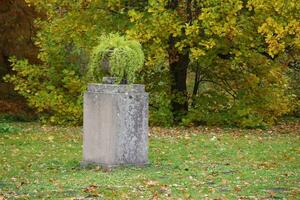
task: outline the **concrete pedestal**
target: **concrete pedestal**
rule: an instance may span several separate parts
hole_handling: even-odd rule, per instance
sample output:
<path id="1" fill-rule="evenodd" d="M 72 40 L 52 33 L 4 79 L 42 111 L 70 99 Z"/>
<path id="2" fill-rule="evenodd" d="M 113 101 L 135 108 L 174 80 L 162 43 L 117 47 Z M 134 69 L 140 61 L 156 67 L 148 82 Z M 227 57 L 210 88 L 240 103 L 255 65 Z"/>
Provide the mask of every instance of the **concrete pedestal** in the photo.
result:
<path id="1" fill-rule="evenodd" d="M 112 167 L 122 165 L 144 165 L 148 163 L 148 95 L 145 91 L 143 85 L 126 85 L 104 84 L 89 84 L 88 90 L 84 95 L 84 118 L 83 157 L 82 165 L 92 163 L 98 164 L 104 167 Z"/>

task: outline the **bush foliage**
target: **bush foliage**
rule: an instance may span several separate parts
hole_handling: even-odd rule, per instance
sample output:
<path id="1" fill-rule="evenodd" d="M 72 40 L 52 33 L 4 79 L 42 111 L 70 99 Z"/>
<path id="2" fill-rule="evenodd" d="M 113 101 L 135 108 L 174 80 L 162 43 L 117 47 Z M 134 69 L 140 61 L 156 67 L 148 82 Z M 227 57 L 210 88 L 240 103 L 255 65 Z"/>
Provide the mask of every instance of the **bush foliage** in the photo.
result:
<path id="1" fill-rule="evenodd" d="M 37 110 L 37 112 L 41 114 L 41 119 L 43 122 L 47 122 L 55 124 L 64 124 L 69 123 L 76 124 L 80 124 L 82 117 L 82 95 L 81 95 L 85 88 L 85 84 L 84 79 L 82 79 L 76 74 L 74 70 L 66 68 L 57 73 L 56 69 L 53 64 L 51 68 L 46 65 L 31 65 L 25 60 L 17 60 L 13 58 L 9 61 L 11 61 L 13 69 L 17 74 L 6 77 L 6 80 L 10 81 L 15 84 L 15 89 L 26 98 L 29 105 Z"/>
<path id="2" fill-rule="evenodd" d="M 96 81 L 101 82 L 103 74 L 103 66 L 106 61 L 106 65 L 109 65 L 107 70 L 110 76 L 113 76 L 117 78 L 117 82 L 119 82 L 123 79 L 127 79 L 129 82 L 133 83 L 135 80 L 137 75 L 136 73 L 140 71 L 143 66 L 144 62 L 144 54 L 141 45 L 136 41 L 128 40 L 123 36 L 116 34 L 109 34 L 108 36 L 104 36 L 100 37 L 99 41 L 99 45 L 94 48 L 91 54 L 91 58 L 88 71 L 89 77 Z"/>
<path id="3" fill-rule="evenodd" d="M 299 113 L 299 94 L 297 87 L 297 79 L 293 76 L 299 67 L 300 31 L 300 7 L 296 0 L 284 1 L 237 0 L 215 1 L 211 0 L 199 1 L 154 0 L 144 1 L 112 0 L 104 1 L 85 1 L 71 2 L 67 0 L 52 0 L 45 5 L 45 0 L 28 0 L 32 5 L 48 14 L 47 20 L 37 20 L 36 24 L 40 29 L 35 40 L 40 49 L 39 58 L 42 64 L 33 66 L 25 60 L 10 59 L 15 73 L 5 79 L 15 84 L 15 89 L 27 99 L 29 104 L 39 111 L 47 122 L 62 124 L 67 123 L 80 124 L 82 120 L 82 95 L 88 81 L 87 68 L 90 55 L 93 74 L 104 54 L 96 53 L 116 46 L 97 39 L 99 35 L 118 32 L 127 38 L 139 41 L 143 47 L 145 58 L 145 64 L 138 75 L 129 73 L 130 79 L 146 84 L 146 88 L 150 93 L 150 119 L 152 124 L 161 125 L 171 125 L 178 117 L 177 112 L 183 110 L 185 115 L 180 116 L 181 123 L 187 125 L 192 124 L 231 125 L 245 127 L 265 126 L 275 123 L 278 118 L 289 113 Z M 139 68 L 142 61 L 141 57 L 137 61 L 121 67 L 118 59 L 113 59 L 113 72 L 122 75 L 128 70 L 134 72 Z M 122 37 L 115 39 L 116 43 L 123 41 Z M 141 49 L 136 42 L 133 49 Z"/>

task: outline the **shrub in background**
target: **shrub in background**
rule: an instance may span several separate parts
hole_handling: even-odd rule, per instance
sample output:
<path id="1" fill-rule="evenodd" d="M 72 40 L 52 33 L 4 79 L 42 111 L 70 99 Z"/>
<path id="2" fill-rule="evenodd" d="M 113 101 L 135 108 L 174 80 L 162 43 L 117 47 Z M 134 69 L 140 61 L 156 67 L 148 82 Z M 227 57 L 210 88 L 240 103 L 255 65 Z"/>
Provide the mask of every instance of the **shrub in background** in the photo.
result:
<path id="1" fill-rule="evenodd" d="M 43 65 L 32 65 L 27 62 L 27 60 L 17 60 L 13 57 L 11 60 L 13 71 L 14 69 L 15 74 L 6 76 L 5 80 L 9 81 L 15 85 L 15 90 L 26 98 L 29 105 L 35 109 L 40 114 L 42 122 L 48 122 L 54 124 L 80 124 L 82 120 L 82 93 L 86 86 L 83 78 L 81 78 L 71 69 L 64 69 L 58 72 L 57 69 Z"/>
<path id="2" fill-rule="evenodd" d="M 293 96 L 293 106 L 294 104 L 292 111 L 288 114 L 294 117 L 300 118 L 300 63 L 295 63 L 295 64 L 292 69 L 289 70 L 288 73 L 287 73 L 290 78 L 290 83 L 289 94 Z"/>

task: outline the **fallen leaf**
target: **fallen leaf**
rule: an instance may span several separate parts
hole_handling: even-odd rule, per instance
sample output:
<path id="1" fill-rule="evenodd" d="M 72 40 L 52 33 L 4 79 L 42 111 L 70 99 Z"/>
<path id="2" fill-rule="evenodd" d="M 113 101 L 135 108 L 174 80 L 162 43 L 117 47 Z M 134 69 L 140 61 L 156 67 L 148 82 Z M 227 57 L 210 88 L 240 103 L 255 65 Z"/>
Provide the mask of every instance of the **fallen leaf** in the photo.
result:
<path id="1" fill-rule="evenodd" d="M 49 136 L 48 139 L 49 142 L 53 142 L 54 138 L 53 136 Z"/>
<path id="2" fill-rule="evenodd" d="M 90 185 L 84 189 L 84 192 L 88 193 L 93 192 L 98 188 L 98 186 L 93 184 Z"/>
<path id="3" fill-rule="evenodd" d="M 153 196 L 152 200 L 158 200 L 158 193 L 156 191 Z"/>
<path id="4" fill-rule="evenodd" d="M 168 188 L 167 185 L 162 185 L 160 188 L 160 192 L 163 193 L 167 193 L 168 192 Z"/>
<path id="5" fill-rule="evenodd" d="M 150 180 L 145 183 L 147 186 L 154 186 L 158 184 L 158 181 L 157 181 Z"/>
<path id="6" fill-rule="evenodd" d="M 225 179 L 222 179 L 222 185 L 227 185 L 228 183 L 229 182 Z"/>
<path id="7" fill-rule="evenodd" d="M 236 192 L 240 192 L 241 191 L 241 187 L 238 185 L 237 184 L 234 188 L 234 189 Z"/>

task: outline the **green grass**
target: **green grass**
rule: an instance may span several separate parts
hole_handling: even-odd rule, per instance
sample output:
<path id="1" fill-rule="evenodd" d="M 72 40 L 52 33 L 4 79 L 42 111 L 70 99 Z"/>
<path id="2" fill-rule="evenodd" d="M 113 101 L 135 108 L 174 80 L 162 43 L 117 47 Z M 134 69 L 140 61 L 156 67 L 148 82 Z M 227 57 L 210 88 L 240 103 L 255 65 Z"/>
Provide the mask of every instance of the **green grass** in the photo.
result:
<path id="1" fill-rule="evenodd" d="M 0 121 L 0 134 L 7 133 L 17 132 L 21 130 L 19 129 L 14 127 L 9 125 L 10 124 L 5 123 L 1 123 Z"/>
<path id="2" fill-rule="evenodd" d="M 195 129 L 163 129 L 164 134 L 160 134 L 160 128 L 153 129 L 150 138 L 150 165 L 144 168 L 132 167 L 121 167 L 108 171 L 95 166 L 90 166 L 86 168 L 80 168 L 80 163 L 82 155 L 82 133 L 81 128 L 65 128 L 42 126 L 35 123 L 9 123 L 19 131 L 14 132 L 0 133 L 0 198 L 11 199 L 17 198 L 26 199 L 42 199 L 46 198 L 53 199 L 63 198 L 68 199 L 81 199 L 85 198 L 96 199 L 236 199 L 299 199 L 300 193 L 300 135 L 297 130 L 293 133 L 280 133 L 264 131 L 250 134 L 247 130 L 242 131 L 233 129 L 227 129 L 215 131 L 207 131 L 203 134 Z"/>

